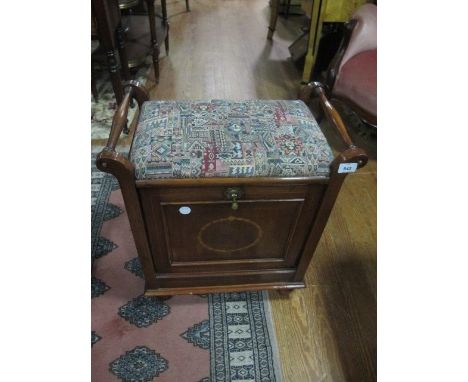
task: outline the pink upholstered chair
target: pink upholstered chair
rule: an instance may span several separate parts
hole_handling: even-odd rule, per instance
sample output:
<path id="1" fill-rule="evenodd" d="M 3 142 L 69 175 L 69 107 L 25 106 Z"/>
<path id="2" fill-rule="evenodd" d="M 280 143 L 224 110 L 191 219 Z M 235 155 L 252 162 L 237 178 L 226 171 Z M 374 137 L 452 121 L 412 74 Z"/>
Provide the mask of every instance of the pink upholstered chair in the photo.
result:
<path id="1" fill-rule="evenodd" d="M 328 69 L 326 83 L 331 93 L 331 97 L 342 101 L 349 105 L 359 116 L 362 120 L 372 125 L 377 126 L 377 7 L 373 4 L 365 4 L 356 11 L 349 22 L 345 26 L 345 34 L 342 42 Z"/>

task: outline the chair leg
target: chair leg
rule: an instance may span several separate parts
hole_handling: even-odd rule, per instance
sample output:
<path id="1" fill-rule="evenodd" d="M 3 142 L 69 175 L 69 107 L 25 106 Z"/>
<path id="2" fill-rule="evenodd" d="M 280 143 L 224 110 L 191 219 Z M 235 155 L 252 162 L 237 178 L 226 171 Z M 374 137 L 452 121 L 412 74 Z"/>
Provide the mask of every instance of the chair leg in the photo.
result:
<path id="1" fill-rule="evenodd" d="M 126 49 L 125 40 L 125 34 L 124 29 L 121 24 L 117 27 L 116 32 L 116 37 L 119 55 L 122 68 L 123 77 L 127 81 L 131 80 L 128 62 L 128 57 Z"/>
<path id="2" fill-rule="evenodd" d="M 94 76 L 94 65 L 92 59 L 91 62 L 91 91 L 94 99 L 97 104 L 98 100 L 98 92 L 96 84 L 96 80 Z"/>
<path id="3" fill-rule="evenodd" d="M 107 60 L 108 71 L 109 71 L 113 89 L 115 94 L 116 100 L 119 106 L 124 97 L 124 92 L 122 84 L 121 77 L 119 71 L 119 65 L 117 60 L 115 51 L 111 49 L 106 52 Z"/>
<path id="4" fill-rule="evenodd" d="M 267 37 L 268 40 L 272 40 L 273 35 L 276 28 L 276 25 L 278 16 L 279 8 L 279 4 L 280 0 L 271 0 L 271 8 L 270 23 L 268 29 L 269 29 Z"/>
<path id="5" fill-rule="evenodd" d="M 153 50 L 152 55 L 155 75 L 155 79 L 156 83 L 159 83 L 160 72 L 159 69 L 159 60 L 160 50 L 159 45 L 157 39 L 155 22 L 155 15 L 154 4 L 153 0 L 146 0 L 147 5 L 148 9 L 148 16 L 150 27 L 151 39 L 151 43 Z"/>
<path id="6" fill-rule="evenodd" d="M 167 29 L 165 41 L 165 48 L 166 54 L 168 57 L 169 53 L 169 31 L 170 27 L 168 22 L 166 25 L 166 27 Z"/>
<path id="7" fill-rule="evenodd" d="M 164 24 L 166 28 L 165 47 L 166 55 L 169 55 L 169 26 L 167 13 L 167 9 L 166 0 L 161 0 L 162 13 L 163 21 L 163 26 Z"/>
<path id="8" fill-rule="evenodd" d="M 155 74 L 155 82 L 159 84 L 160 76 L 159 57 L 160 51 L 159 46 L 156 44 L 155 48 L 154 46 L 153 57 L 153 63 Z"/>
<path id="9" fill-rule="evenodd" d="M 91 91 L 94 99 L 97 104 L 98 101 L 98 93 L 96 85 L 96 82 L 94 77 L 92 74 L 91 81 Z"/>
<path id="10" fill-rule="evenodd" d="M 189 0 L 186 0 L 186 8 L 187 12 L 190 12 L 190 9 Z"/>
<path id="11" fill-rule="evenodd" d="M 288 19 L 289 15 L 290 8 L 291 4 L 291 0 L 287 0 L 286 8 L 285 13 L 285 18 Z"/>
<path id="12" fill-rule="evenodd" d="M 127 120 L 124 127 L 123 128 L 123 133 L 126 135 L 130 134 L 129 133 L 128 122 L 128 118 Z"/>

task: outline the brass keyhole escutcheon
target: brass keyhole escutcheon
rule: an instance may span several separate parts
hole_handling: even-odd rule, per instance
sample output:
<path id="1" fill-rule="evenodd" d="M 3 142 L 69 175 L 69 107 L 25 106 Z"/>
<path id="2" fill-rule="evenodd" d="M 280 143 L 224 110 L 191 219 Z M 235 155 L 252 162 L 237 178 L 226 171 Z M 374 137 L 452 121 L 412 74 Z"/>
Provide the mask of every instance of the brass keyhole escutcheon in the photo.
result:
<path id="1" fill-rule="evenodd" d="M 232 201 L 232 202 L 231 206 L 232 210 L 237 210 L 239 206 L 239 205 L 237 201 L 241 198 L 242 194 L 242 192 L 240 188 L 234 187 L 233 188 L 229 188 L 225 191 L 225 195 L 227 199 Z"/>

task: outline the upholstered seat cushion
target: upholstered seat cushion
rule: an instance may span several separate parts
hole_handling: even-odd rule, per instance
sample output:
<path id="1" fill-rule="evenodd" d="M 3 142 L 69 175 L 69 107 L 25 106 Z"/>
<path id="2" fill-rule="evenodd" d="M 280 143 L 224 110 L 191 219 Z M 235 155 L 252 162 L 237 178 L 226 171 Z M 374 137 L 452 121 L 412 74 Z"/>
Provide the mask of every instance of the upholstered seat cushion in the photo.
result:
<path id="1" fill-rule="evenodd" d="M 240 177 L 255 176 L 278 177 L 328 176 L 330 164 L 333 158 L 331 149 L 307 106 L 301 101 L 262 100 L 238 101 L 213 100 L 208 101 L 149 101 L 143 104 L 130 154 L 137 179 L 219 177 Z"/>

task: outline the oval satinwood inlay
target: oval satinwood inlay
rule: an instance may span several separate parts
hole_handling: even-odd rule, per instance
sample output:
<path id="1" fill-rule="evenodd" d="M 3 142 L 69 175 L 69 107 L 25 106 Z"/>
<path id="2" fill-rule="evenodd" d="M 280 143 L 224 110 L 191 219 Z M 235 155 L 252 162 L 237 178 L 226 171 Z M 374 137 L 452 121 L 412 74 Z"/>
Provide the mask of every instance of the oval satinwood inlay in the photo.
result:
<path id="1" fill-rule="evenodd" d="M 205 248 L 213 251 L 227 253 L 225 252 L 241 251 L 252 247 L 257 244 L 263 235 L 261 227 L 256 223 L 248 219 L 229 216 L 231 217 L 214 220 L 208 223 L 201 228 L 198 235 L 198 241 Z"/>

